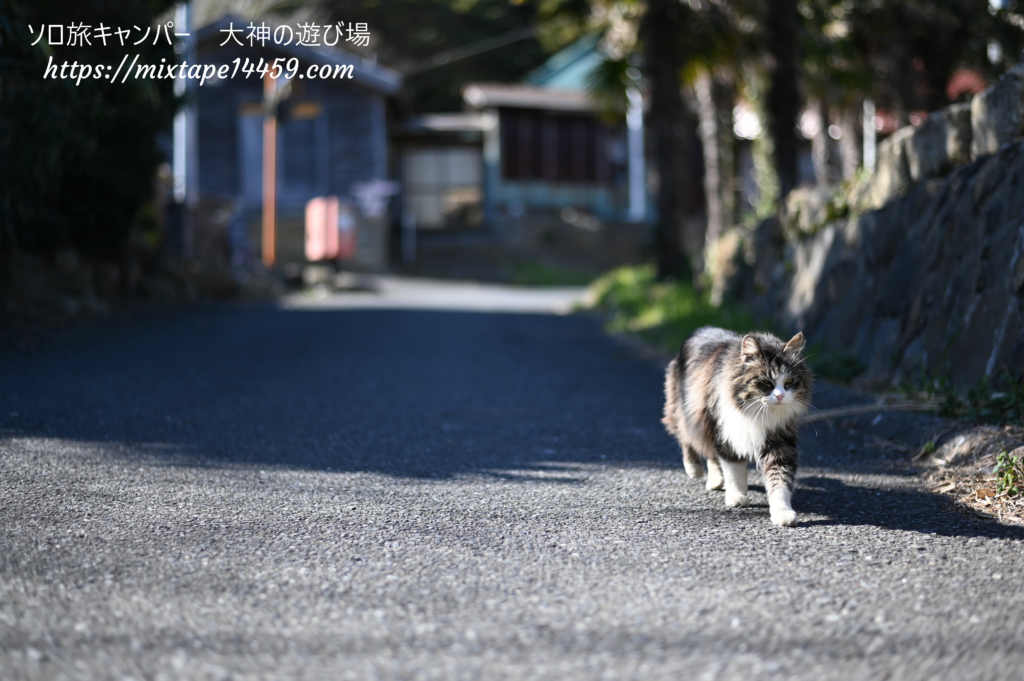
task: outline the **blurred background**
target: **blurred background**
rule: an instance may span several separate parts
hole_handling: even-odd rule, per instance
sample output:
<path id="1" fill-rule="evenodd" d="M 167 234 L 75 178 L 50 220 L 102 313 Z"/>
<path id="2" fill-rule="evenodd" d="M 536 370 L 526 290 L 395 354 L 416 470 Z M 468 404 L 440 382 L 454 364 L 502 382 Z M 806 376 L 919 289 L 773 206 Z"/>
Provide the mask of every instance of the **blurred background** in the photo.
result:
<path id="1" fill-rule="evenodd" d="M 1019 61 L 1024 41 L 1024 8 L 1009 0 L 198 0 L 194 2 L 7 0 L 0 9 L 0 262 L 3 268 L 3 310 L 9 319 L 82 317 L 146 302 L 174 304 L 202 298 L 264 297 L 291 287 L 351 285 L 353 275 L 385 272 L 538 285 L 583 285 L 610 270 L 596 297 L 633 286 L 650 303 L 652 286 L 672 283 L 667 310 L 636 310 L 624 325 L 658 327 L 671 314 L 740 325 L 813 326 L 813 319 L 777 298 L 758 302 L 766 287 L 792 290 L 801 271 L 784 253 L 793 228 L 804 239 L 826 224 L 878 209 L 978 154 L 944 141 L 942 167 L 921 175 L 900 131 L 925 129 L 938 111 L 951 120 Z M 50 63 L 118 66 L 127 53 L 141 65 L 182 62 L 230 68 L 231 76 L 191 79 L 43 78 Z M 280 59 L 288 73 L 271 83 L 243 66 Z M 877 348 L 844 346 L 853 367 L 870 365 Z M 101 25 L 133 29 L 126 43 L 96 37 Z M 757 274 L 759 262 L 783 272 L 773 280 Z M 172 21 L 177 39 L 154 39 Z M 55 24 L 63 26 L 68 39 L 53 40 Z M 75 24 L 92 40 L 71 38 Z"/>

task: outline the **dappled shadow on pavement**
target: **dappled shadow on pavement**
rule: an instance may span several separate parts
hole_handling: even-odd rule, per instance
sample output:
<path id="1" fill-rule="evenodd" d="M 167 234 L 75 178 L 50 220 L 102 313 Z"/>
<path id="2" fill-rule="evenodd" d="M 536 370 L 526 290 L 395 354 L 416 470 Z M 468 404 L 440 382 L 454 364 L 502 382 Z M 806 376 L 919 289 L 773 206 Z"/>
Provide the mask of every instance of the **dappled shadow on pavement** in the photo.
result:
<path id="1" fill-rule="evenodd" d="M 53 349 L 33 357 L 0 357 L 0 438 L 39 437 L 106 443 L 111 455 L 162 461 L 168 465 L 277 467 L 326 471 L 371 473 L 425 480 L 472 474 L 501 480 L 563 485 L 581 485 L 594 465 L 678 469 L 677 445 L 661 429 L 661 368 L 601 335 L 598 321 L 591 317 L 411 310 L 338 309 L 294 310 L 255 308 L 202 312 L 125 328 L 85 343 Z M 798 511 L 826 518 L 807 522 L 861 525 L 958 535 L 1024 537 L 1019 529 L 972 521 L 950 512 L 943 498 L 905 484 L 888 490 L 873 482 L 858 483 L 857 474 L 909 477 L 906 452 L 876 446 L 928 426 L 914 416 L 886 417 L 881 423 L 862 419 L 846 427 L 824 424 L 805 432 L 801 448 L 808 470 L 829 472 L 802 475 L 796 497 Z M 857 399 L 840 391 L 824 392 L 823 403 Z M 744 519 L 744 514 L 723 514 L 723 518 Z"/>
<path id="2" fill-rule="evenodd" d="M 658 423 L 661 397 L 659 371 L 603 338 L 595 318 L 528 314 L 497 314 L 404 310 L 281 310 L 267 308 L 225 311 L 150 324 L 32 357 L 3 357 L 4 392 L 0 413 L 3 436 L 37 436 L 119 443 L 128 450 L 199 459 L 207 465 L 244 464 L 438 478 L 474 471 L 507 471 L 541 462 L 616 462 L 630 464 L 675 465 L 675 456 Z"/>

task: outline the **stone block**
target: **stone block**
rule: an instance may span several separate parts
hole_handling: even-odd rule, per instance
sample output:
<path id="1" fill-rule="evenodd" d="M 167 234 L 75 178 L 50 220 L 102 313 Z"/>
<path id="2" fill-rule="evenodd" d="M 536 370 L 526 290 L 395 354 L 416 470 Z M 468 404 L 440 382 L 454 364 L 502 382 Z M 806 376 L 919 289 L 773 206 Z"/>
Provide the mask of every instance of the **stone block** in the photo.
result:
<path id="1" fill-rule="evenodd" d="M 915 132 L 915 128 L 909 126 L 899 130 L 881 143 L 878 148 L 876 171 L 870 180 L 870 187 L 866 196 L 866 209 L 871 210 L 880 208 L 891 201 L 904 196 L 912 184 L 907 156 L 908 142 Z"/>
<path id="2" fill-rule="evenodd" d="M 972 134 L 971 143 L 971 158 L 976 159 L 985 155 L 995 153 L 1003 145 L 1019 137 L 1024 131 L 1024 64 L 1019 64 L 1004 75 L 993 85 L 975 97 L 971 103 Z"/>
<path id="3" fill-rule="evenodd" d="M 910 180 L 915 183 L 925 180 L 940 177 L 948 173 L 956 165 L 970 160 L 972 131 L 971 122 L 971 105 L 966 103 L 952 105 L 933 114 L 912 133 L 906 143 L 906 151 Z"/>
<path id="4" fill-rule="evenodd" d="M 795 240 L 801 236 L 813 234 L 823 227 L 829 220 L 830 210 L 833 206 L 836 191 L 834 187 L 813 186 L 795 189 L 788 194 L 785 201 L 785 209 L 782 216 L 782 226 L 784 237 L 789 241 Z"/>
<path id="5" fill-rule="evenodd" d="M 730 298 L 730 293 L 735 291 L 738 277 L 743 260 L 743 239 L 739 227 L 727 231 L 716 240 L 708 244 L 705 251 L 706 274 L 711 278 L 711 299 L 713 304 L 717 306 Z"/>

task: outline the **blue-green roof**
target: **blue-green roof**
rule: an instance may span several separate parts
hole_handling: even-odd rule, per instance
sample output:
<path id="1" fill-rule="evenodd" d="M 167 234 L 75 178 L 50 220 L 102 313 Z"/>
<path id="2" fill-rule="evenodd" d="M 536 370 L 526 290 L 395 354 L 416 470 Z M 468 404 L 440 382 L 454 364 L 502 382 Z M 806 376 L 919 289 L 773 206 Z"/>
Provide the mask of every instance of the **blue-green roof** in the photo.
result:
<path id="1" fill-rule="evenodd" d="M 547 89 L 572 90 L 585 90 L 590 76 L 604 58 L 597 47 L 601 36 L 591 35 L 582 38 L 549 58 L 544 64 L 524 77 L 523 83 Z"/>

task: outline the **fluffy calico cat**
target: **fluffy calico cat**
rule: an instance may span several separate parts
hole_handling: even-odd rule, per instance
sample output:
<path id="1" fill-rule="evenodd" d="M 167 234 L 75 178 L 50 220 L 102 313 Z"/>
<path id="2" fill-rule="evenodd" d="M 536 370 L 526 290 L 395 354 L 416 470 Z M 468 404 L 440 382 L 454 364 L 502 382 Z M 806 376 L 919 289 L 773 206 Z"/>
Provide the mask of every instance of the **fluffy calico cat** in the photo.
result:
<path id="1" fill-rule="evenodd" d="M 708 461 L 707 490 L 725 489 L 725 502 L 728 507 L 747 506 L 747 461 L 754 461 L 762 472 L 769 501 L 771 522 L 782 527 L 796 525 L 796 514 L 790 504 L 797 464 L 797 432 L 800 419 L 810 404 L 812 377 L 801 355 L 804 344 L 802 332 L 785 342 L 770 334 L 757 332 L 744 335 L 713 327 L 703 327 L 689 337 L 667 369 L 665 387 L 666 398 L 663 422 L 668 432 L 677 438 L 682 448 L 685 470 L 692 479 L 704 476 L 702 457 Z"/>

